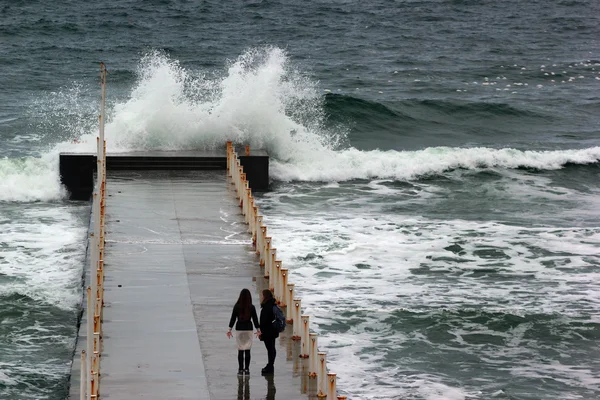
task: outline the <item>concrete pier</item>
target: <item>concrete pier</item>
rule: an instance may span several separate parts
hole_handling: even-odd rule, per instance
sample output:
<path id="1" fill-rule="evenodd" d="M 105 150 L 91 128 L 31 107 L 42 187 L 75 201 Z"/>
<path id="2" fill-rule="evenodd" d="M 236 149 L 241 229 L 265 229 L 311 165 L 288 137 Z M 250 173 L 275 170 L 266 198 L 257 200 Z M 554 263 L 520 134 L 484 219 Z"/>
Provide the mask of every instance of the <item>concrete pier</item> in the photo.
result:
<path id="1" fill-rule="evenodd" d="M 262 377 L 259 370 L 266 364 L 266 351 L 262 342 L 254 340 L 249 378 L 238 378 L 237 373 L 237 352 L 235 339 L 227 339 L 226 334 L 231 310 L 242 288 L 250 288 L 254 302 L 260 313 L 258 292 L 264 288 L 264 278 L 233 193 L 226 181 L 226 171 L 110 171 L 107 180 L 105 279 L 105 301 L 103 329 L 103 349 L 100 367 L 100 398 L 116 399 L 211 399 L 216 400 L 247 399 L 307 399 L 308 380 L 298 357 L 298 343 L 290 340 L 291 332 L 284 332 L 278 342 L 274 376 Z M 70 399 L 79 399 L 79 356 L 85 345 L 85 314 L 73 363 Z"/>
<path id="2" fill-rule="evenodd" d="M 141 171 L 156 170 L 160 171 L 173 170 L 184 170 L 188 171 L 203 170 L 226 170 L 227 158 L 225 150 L 221 151 L 152 151 L 117 153 L 106 154 L 106 171 L 130 171 L 137 170 Z M 70 200 L 90 200 L 94 187 L 94 175 L 97 169 L 97 161 L 96 154 L 88 153 L 60 153 L 59 158 L 59 171 L 62 183 L 69 193 Z M 254 192 L 268 190 L 269 182 L 269 157 L 265 150 L 253 149 L 250 153 L 240 152 L 239 160 L 244 169 L 251 188 Z"/>

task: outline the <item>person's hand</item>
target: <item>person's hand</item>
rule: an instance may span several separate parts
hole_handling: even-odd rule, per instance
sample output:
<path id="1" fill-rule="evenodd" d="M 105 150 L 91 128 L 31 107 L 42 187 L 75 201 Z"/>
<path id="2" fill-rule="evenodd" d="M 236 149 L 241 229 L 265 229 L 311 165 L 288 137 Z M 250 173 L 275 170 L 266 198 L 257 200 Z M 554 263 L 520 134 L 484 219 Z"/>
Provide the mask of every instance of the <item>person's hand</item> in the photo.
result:
<path id="1" fill-rule="evenodd" d="M 261 330 L 259 329 L 257 329 L 257 331 L 255 333 L 258 338 L 260 338 L 260 337 L 262 334 Z"/>
<path id="2" fill-rule="evenodd" d="M 228 338 L 231 338 L 233 335 L 231 331 L 232 330 L 228 330 L 227 335 Z"/>

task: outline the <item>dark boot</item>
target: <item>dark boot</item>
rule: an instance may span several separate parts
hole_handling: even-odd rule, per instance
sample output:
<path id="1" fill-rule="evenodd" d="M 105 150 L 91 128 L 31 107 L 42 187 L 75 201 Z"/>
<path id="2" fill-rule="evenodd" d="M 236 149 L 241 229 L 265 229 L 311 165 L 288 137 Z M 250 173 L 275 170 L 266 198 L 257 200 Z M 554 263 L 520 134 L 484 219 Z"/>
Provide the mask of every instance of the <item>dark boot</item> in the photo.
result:
<path id="1" fill-rule="evenodd" d="M 270 374 L 274 373 L 274 366 L 271 364 L 267 364 L 261 371 L 262 374 Z"/>

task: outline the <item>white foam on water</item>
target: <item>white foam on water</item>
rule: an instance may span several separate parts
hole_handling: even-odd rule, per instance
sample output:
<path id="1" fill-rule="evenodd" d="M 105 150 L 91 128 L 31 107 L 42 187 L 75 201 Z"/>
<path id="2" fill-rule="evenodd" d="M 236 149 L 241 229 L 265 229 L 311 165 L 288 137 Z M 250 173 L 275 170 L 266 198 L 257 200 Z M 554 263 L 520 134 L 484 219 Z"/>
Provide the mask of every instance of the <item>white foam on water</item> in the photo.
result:
<path id="1" fill-rule="evenodd" d="M 511 169 L 525 167 L 546 170 L 560 169 L 568 163 L 581 164 L 591 164 L 600 161 L 600 147 L 577 150 L 543 151 L 527 151 L 512 149 L 434 147 L 416 151 L 377 150 L 369 151 L 361 151 L 357 149 L 335 150 L 325 149 L 320 152 L 305 153 L 295 152 L 289 161 L 272 160 L 272 171 L 275 178 L 284 181 L 344 181 L 356 179 L 375 179 L 390 178 L 400 180 L 412 180 L 460 168 L 470 169 L 503 168 Z"/>
<path id="2" fill-rule="evenodd" d="M 0 202 L 15 202 L 48 201 L 64 198 L 65 192 L 60 183 L 60 178 L 58 168 L 58 158 L 51 155 L 46 155 L 40 158 L 30 157 L 26 157 L 18 159 L 12 159 L 6 158 L 0 159 Z"/>
<path id="3" fill-rule="evenodd" d="M 419 398 L 469 398 L 484 399 L 489 394 L 458 386 L 443 376 L 430 376 L 426 379 L 410 381 L 424 371 L 406 371 L 411 365 L 398 364 L 405 369 L 397 372 L 381 366 L 381 360 L 390 349 L 402 349 L 409 340 L 428 341 L 424 336 L 405 337 L 399 332 L 386 327 L 385 321 L 399 311 L 426 316 L 436 309 L 455 314 L 469 311 L 520 317 L 535 315 L 561 315 L 567 323 L 571 320 L 595 322 L 600 314 L 600 271 L 597 267 L 597 250 L 600 245 L 600 228 L 523 227 L 491 222 L 457 220 L 438 220 L 411 215 L 385 214 L 366 207 L 337 208 L 329 211 L 279 201 L 280 197 L 296 197 L 287 190 L 267 195 L 259 200 L 259 207 L 268 206 L 269 210 L 264 220 L 280 258 L 290 271 L 290 282 L 296 284 L 296 290 L 313 322 L 312 328 L 320 334 L 319 342 L 329 353 L 330 369 L 338 374 L 340 389 L 353 397 L 368 399 Z M 518 376 L 517 365 L 535 371 L 542 357 L 531 343 L 522 339 L 529 326 L 505 333 L 491 330 L 480 325 L 464 324 L 465 331 L 454 329 L 455 343 L 448 344 L 453 351 L 458 347 L 477 354 L 489 365 L 497 363 Z M 600 375 L 591 365 L 577 367 L 541 368 L 548 376 L 569 386 L 594 390 Z M 479 335 L 507 342 L 506 351 L 489 354 L 461 338 L 466 335 Z M 337 333 L 339 324 L 349 324 L 348 328 Z M 527 354 L 520 351 L 520 346 L 527 346 Z"/>
<path id="4" fill-rule="evenodd" d="M 437 307 L 446 303 L 477 307 L 488 306 L 488 310 L 520 309 L 523 304 L 527 304 L 527 312 L 546 312 L 549 306 L 554 312 L 573 313 L 556 302 L 569 295 L 570 285 L 591 284 L 600 280 L 600 271 L 582 272 L 591 265 L 585 256 L 596 256 L 600 232 L 594 229 L 526 228 L 495 223 L 483 223 L 468 221 L 441 221 L 397 215 L 357 217 L 355 212 L 353 217 L 339 219 L 317 213 L 306 219 L 297 216 L 291 221 L 288 216 L 266 216 L 265 220 L 273 232 L 275 247 L 283 250 L 284 261 L 294 263 L 294 272 L 307 280 L 319 280 L 319 274 L 324 271 L 334 275 L 322 283 L 324 290 L 339 285 L 356 286 L 354 293 L 371 293 L 373 298 L 384 302 L 398 289 L 398 285 L 390 285 L 414 277 L 412 269 L 425 267 L 429 270 L 460 275 L 461 281 L 446 284 L 435 282 L 420 282 L 417 294 L 432 289 L 440 290 L 443 296 L 423 298 L 419 296 L 403 298 L 404 307 L 419 307 L 425 304 Z M 491 273 L 509 277 L 530 276 L 535 279 L 537 298 L 526 292 L 520 293 L 521 281 L 507 282 L 499 287 L 479 287 L 479 278 L 470 275 L 487 267 Z M 548 267 L 541 262 L 559 261 L 564 259 L 570 260 L 564 267 L 567 271 L 552 269 L 552 274 L 548 274 Z M 288 257 L 311 253 L 319 258 L 313 263 L 301 263 Z M 465 254 L 458 257 L 446 248 L 458 243 Z M 535 255 L 536 249 L 545 249 L 549 254 L 545 256 Z M 585 300 L 596 300 L 584 294 L 571 294 Z M 370 265 L 368 269 L 357 269 L 356 264 Z M 544 281 L 556 283 L 545 286 Z M 576 274 L 570 273 L 579 269 L 583 270 Z M 278 240 L 286 246 L 277 246 Z M 314 220 L 323 221 L 315 225 Z M 503 260 L 504 266 L 497 266 Z"/>
<path id="5" fill-rule="evenodd" d="M 53 207 L 30 207 L 15 215 L 10 215 L 10 223 L 5 223 L 0 231 L 0 241 L 3 245 L 3 259 L 0 265 L 0 274 L 11 279 L 0 285 L 0 296 L 7 296 L 15 293 L 27 296 L 33 299 L 65 309 L 72 309 L 81 302 L 81 278 L 87 228 L 72 213 L 68 207 L 51 206 Z M 7 214 L 0 212 L 0 219 L 9 220 Z"/>
<path id="6" fill-rule="evenodd" d="M 13 378 L 8 375 L 3 371 L 2 370 L 3 363 L 0 363 L 0 384 L 11 386 L 15 386 L 18 382 L 17 380 Z"/>
<path id="7" fill-rule="evenodd" d="M 45 379 L 57 382 L 59 381 L 64 382 L 65 377 L 69 373 L 71 361 L 66 362 L 62 360 L 52 359 L 46 359 L 31 363 L 22 362 L 18 363 L 0 363 L 0 383 L 2 383 L 2 375 L 7 376 L 7 387 L 3 388 L 2 394 L 8 398 L 36 398 L 34 399 L 56 398 L 56 393 L 52 393 L 52 388 L 42 388 L 31 382 L 31 377 L 35 377 L 38 379 Z"/>

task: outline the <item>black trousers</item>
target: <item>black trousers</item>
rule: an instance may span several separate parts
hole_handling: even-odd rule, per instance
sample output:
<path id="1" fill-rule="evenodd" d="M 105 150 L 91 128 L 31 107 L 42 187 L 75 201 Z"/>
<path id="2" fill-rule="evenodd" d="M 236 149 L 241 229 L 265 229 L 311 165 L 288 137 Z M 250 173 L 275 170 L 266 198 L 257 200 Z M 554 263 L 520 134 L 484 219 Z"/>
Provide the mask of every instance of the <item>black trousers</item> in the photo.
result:
<path id="1" fill-rule="evenodd" d="M 268 358 L 268 365 L 273 367 L 276 356 L 276 352 L 275 343 L 276 338 L 274 337 L 267 337 L 265 338 L 264 339 L 264 343 L 267 350 Z"/>

